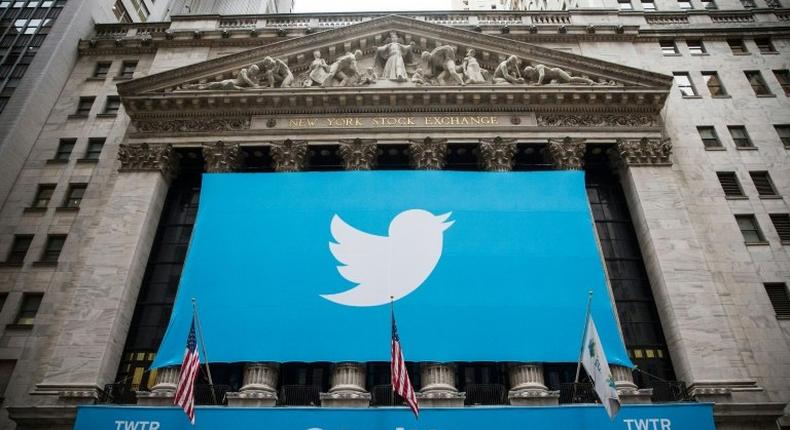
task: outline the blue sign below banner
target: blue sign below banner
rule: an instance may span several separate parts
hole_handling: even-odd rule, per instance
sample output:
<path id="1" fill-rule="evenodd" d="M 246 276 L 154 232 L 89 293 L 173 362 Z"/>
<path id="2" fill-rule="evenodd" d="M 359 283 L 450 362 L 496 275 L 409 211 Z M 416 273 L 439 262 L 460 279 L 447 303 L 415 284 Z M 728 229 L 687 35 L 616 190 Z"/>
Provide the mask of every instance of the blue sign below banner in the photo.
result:
<path id="1" fill-rule="evenodd" d="M 498 430 L 553 430 L 558 429 L 593 430 L 715 430 L 711 404 L 701 403 L 655 405 L 624 405 L 614 420 L 610 420 L 601 405 L 574 405 L 547 407 L 488 407 L 423 409 L 417 421 L 407 408 L 340 409 L 320 408 L 242 408 L 214 407 L 196 408 L 196 425 L 192 426 L 182 410 L 174 407 L 137 407 L 79 406 L 74 430 L 198 430 L 207 429 L 242 430 L 254 429 L 277 430 L 478 430 L 494 428 Z"/>

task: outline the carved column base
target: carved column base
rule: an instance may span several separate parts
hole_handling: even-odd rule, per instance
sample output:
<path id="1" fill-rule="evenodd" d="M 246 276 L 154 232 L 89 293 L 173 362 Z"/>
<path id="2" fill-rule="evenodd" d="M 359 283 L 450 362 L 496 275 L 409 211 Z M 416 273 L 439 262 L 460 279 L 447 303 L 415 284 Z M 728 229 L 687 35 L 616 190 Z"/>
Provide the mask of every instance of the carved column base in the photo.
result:
<path id="1" fill-rule="evenodd" d="M 332 386 L 328 393 L 320 393 L 321 403 L 323 407 L 343 407 L 362 408 L 369 407 L 371 399 L 371 394 L 365 390 L 365 366 L 360 363 L 347 362 L 335 364 L 332 377 Z"/>
<path id="2" fill-rule="evenodd" d="M 653 388 L 639 389 L 634 382 L 632 370 L 629 368 L 617 365 L 613 365 L 610 367 L 620 401 L 623 404 L 652 403 Z"/>
<path id="3" fill-rule="evenodd" d="M 541 406 L 558 405 L 559 395 L 559 391 L 549 391 L 545 385 L 542 365 L 537 363 L 530 363 L 528 364 L 512 364 L 509 369 L 509 379 L 511 388 L 508 394 L 508 400 L 511 405 L 522 406 Z"/>
<path id="4" fill-rule="evenodd" d="M 249 391 L 232 392 L 226 393 L 227 402 L 229 407 L 273 407 L 276 405 L 278 397 L 276 392 L 272 391 L 254 390 L 247 390 Z"/>
<path id="5" fill-rule="evenodd" d="M 137 391 L 136 394 L 138 406 L 173 406 L 174 404 L 175 391 Z"/>
<path id="6" fill-rule="evenodd" d="M 455 385 L 455 366 L 451 364 L 439 363 L 426 363 L 421 366 L 422 389 L 416 395 L 420 404 L 427 407 L 463 407 L 466 396 L 464 392 L 459 392 Z"/>
<path id="7" fill-rule="evenodd" d="M 539 389 L 530 389 L 510 390 L 508 393 L 508 398 L 510 405 L 517 406 L 555 406 L 559 404 L 560 391 L 550 391 L 545 388 Z"/>
<path id="8" fill-rule="evenodd" d="M 278 364 L 266 362 L 253 362 L 245 364 L 243 384 L 239 392 L 225 393 L 229 406 L 244 407 L 271 407 L 275 406 L 278 399 L 276 389 L 279 370 Z"/>
<path id="9" fill-rule="evenodd" d="M 370 406 L 371 398 L 371 394 L 365 391 L 334 391 L 336 392 L 320 393 L 321 407 L 334 407 L 357 408 L 366 408 Z"/>
<path id="10" fill-rule="evenodd" d="M 464 392 L 437 389 L 429 391 L 416 393 L 420 407 L 463 407 L 467 393 Z"/>

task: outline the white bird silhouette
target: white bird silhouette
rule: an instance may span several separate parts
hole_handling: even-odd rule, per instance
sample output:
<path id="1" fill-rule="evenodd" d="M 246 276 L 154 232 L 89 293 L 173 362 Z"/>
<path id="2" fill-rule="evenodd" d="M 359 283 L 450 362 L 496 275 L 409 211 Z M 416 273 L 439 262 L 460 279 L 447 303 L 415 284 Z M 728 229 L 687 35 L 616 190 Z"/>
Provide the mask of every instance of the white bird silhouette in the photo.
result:
<path id="1" fill-rule="evenodd" d="M 346 306 L 377 306 L 401 299 L 415 290 L 425 281 L 435 268 L 441 256 L 443 247 L 443 232 L 452 225 L 454 221 L 445 222 L 450 217 L 451 212 L 436 216 L 427 211 L 419 209 L 411 209 L 402 212 L 393 218 L 389 227 L 389 236 L 373 235 L 359 230 L 349 225 L 337 215 L 333 216 L 330 227 L 332 235 L 336 243 L 329 242 L 330 251 L 342 266 L 336 267 L 343 278 L 359 285 L 341 293 L 320 295 L 326 299 Z"/>

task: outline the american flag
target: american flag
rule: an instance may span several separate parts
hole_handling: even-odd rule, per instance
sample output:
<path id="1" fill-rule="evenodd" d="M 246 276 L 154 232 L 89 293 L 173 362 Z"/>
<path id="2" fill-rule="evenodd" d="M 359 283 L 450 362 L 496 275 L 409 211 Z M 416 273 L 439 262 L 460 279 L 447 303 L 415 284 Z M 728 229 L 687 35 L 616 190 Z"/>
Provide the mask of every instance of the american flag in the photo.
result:
<path id="1" fill-rule="evenodd" d="M 197 347 L 197 341 L 195 331 L 195 322 L 193 318 L 188 338 L 184 358 L 180 370 L 180 374 L 174 400 L 174 404 L 182 407 L 193 425 L 195 424 L 194 397 L 194 389 L 195 381 L 199 368 L 199 353 Z"/>
<path id="2" fill-rule="evenodd" d="M 410 380 L 407 370 L 397 331 L 394 313 L 393 310 L 392 315 L 391 362 L 391 372 L 393 391 L 405 399 L 408 405 L 417 418 L 419 415 L 419 407 L 415 392 Z"/>

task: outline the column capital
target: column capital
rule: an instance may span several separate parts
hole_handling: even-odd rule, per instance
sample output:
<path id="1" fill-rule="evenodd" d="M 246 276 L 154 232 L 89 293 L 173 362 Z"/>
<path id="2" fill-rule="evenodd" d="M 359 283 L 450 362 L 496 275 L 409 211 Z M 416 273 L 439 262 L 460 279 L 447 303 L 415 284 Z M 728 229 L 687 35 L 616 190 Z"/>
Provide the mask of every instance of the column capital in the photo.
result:
<path id="1" fill-rule="evenodd" d="M 583 167 L 583 160 L 586 147 L 584 139 L 566 137 L 562 139 L 549 139 L 547 147 L 547 151 L 551 160 L 555 168 L 561 170 L 581 170 Z"/>
<path id="2" fill-rule="evenodd" d="M 516 139 L 504 139 L 498 136 L 492 139 L 481 139 L 479 145 L 482 164 L 485 170 L 498 172 L 511 171 L 514 164 L 514 159 L 517 149 Z"/>
<path id="3" fill-rule="evenodd" d="M 418 170 L 441 170 L 446 164 L 446 159 L 448 151 L 447 139 L 435 139 L 427 137 L 422 140 L 412 140 L 408 150 L 412 165 Z"/>
<path id="4" fill-rule="evenodd" d="M 172 145 L 159 143 L 152 144 L 146 143 L 124 143 L 119 146 L 118 158 L 121 164 L 118 172 L 153 171 L 158 171 L 164 176 L 169 179 L 177 173 L 178 160 L 174 151 Z"/>
<path id="5" fill-rule="evenodd" d="M 241 148 L 239 144 L 235 143 L 228 143 L 221 141 L 210 143 L 203 143 L 202 150 L 204 161 L 205 171 L 209 173 L 225 173 L 237 171 L 242 167 L 243 159 Z"/>
<path id="6" fill-rule="evenodd" d="M 624 166 L 671 166 L 672 163 L 670 159 L 672 149 L 672 145 L 670 139 L 652 138 L 638 138 L 634 139 L 618 139 L 616 145 L 616 150 L 613 155 L 618 163 Z"/>
<path id="7" fill-rule="evenodd" d="M 343 160 L 345 170 L 370 170 L 376 165 L 377 157 L 377 149 L 376 140 L 372 139 L 361 139 L 357 138 L 350 140 L 339 140 L 340 145 L 338 151 Z"/>
<path id="8" fill-rule="evenodd" d="M 283 141 L 273 142 L 270 147 L 272 157 L 274 161 L 274 169 L 278 172 L 295 172 L 304 170 L 307 162 L 308 146 L 307 141 L 297 140 L 292 140 L 288 139 Z"/>

